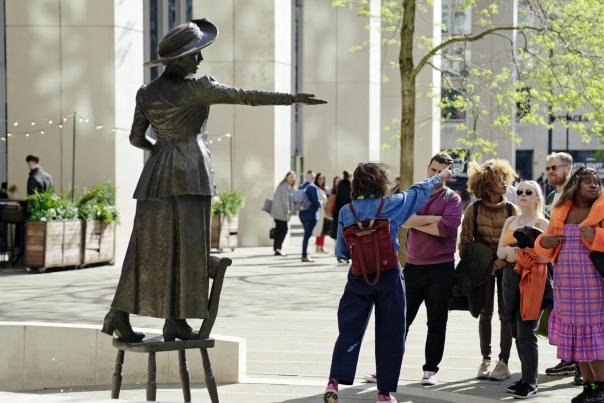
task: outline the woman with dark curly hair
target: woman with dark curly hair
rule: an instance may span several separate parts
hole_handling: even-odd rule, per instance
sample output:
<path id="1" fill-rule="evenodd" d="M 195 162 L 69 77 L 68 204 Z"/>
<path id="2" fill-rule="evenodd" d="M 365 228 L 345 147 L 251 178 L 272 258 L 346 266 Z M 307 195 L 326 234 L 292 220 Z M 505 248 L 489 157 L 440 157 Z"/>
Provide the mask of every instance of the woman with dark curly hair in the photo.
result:
<path id="1" fill-rule="evenodd" d="M 601 182 L 596 169 L 581 167 L 570 178 L 552 212 L 550 224 L 545 234 L 540 235 L 535 242 L 535 250 L 540 255 L 554 260 L 554 307 L 550 315 L 548 332 L 550 344 L 557 346 L 557 355 L 559 359 L 577 362 L 585 381 L 584 391 L 571 402 L 604 402 L 604 300 L 604 282 L 603 275 L 591 260 L 590 252 L 604 252 L 604 199 Z"/>
<path id="2" fill-rule="evenodd" d="M 496 255 L 500 237 L 504 224 L 508 217 L 517 215 L 517 207 L 507 201 L 504 196 L 516 175 L 508 161 L 500 159 L 491 159 L 481 165 L 471 160 L 468 166 L 468 189 L 478 200 L 472 204 L 465 210 L 459 244 L 459 254 L 463 255 L 464 250 L 472 240 L 480 241 L 488 246 L 492 250 L 493 256 L 493 263 L 490 268 L 490 273 L 484 285 L 484 298 L 479 316 L 479 335 L 482 360 L 477 375 L 477 379 L 485 379 L 504 380 L 510 377 L 507 365 L 509 359 L 512 342 L 511 329 L 503 310 L 502 275 L 502 269 L 506 264 L 505 259 L 498 259 Z M 497 285 L 498 314 L 501 324 L 499 361 L 493 370 L 490 370 L 491 360 L 491 324 L 494 308 L 495 284 Z"/>
<path id="3" fill-rule="evenodd" d="M 396 402 L 396 398 L 390 393 L 396 391 L 402 362 L 406 329 L 405 310 L 406 304 L 403 274 L 395 252 L 399 250 L 398 233 L 401 225 L 429 199 L 434 188 L 452 177 L 452 172 L 445 168 L 441 173 L 413 186 L 404 192 L 387 196 L 389 183 L 386 171 L 382 165 L 373 163 L 360 163 L 354 173 L 352 184 L 352 202 L 342 207 L 339 213 L 335 255 L 345 261 L 352 258 L 352 264 L 338 310 L 338 321 L 339 335 L 334 348 L 328 385 L 324 395 L 324 403 L 334 403 L 338 402 L 338 384 L 351 385 L 354 380 L 362 339 L 372 311 L 375 305 L 375 333 L 378 401 Z M 355 229 L 359 221 L 387 218 L 391 244 L 387 246 L 391 260 L 380 254 L 374 255 L 379 263 L 393 261 L 392 265 L 382 268 L 381 273 L 376 273 L 375 260 L 372 265 L 366 262 L 368 276 L 352 274 L 357 264 L 362 266 L 366 256 L 362 247 L 353 253 L 349 243 L 343 234 L 353 225 Z"/>

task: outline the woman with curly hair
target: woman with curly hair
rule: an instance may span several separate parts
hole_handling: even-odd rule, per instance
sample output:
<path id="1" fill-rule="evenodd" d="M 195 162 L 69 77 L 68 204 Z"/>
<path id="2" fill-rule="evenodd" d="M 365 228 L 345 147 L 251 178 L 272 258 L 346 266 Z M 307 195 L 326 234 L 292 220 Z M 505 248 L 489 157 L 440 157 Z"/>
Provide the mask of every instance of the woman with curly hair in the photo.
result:
<path id="1" fill-rule="evenodd" d="M 604 402 L 604 324 L 602 320 L 604 316 L 604 282 L 602 268 L 596 267 L 589 254 L 593 252 L 604 252 L 604 199 L 601 182 L 596 169 L 581 167 L 570 178 L 552 212 L 550 224 L 545 234 L 540 235 L 535 242 L 535 250 L 540 255 L 552 259 L 554 263 L 554 307 L 549 319 L 549 342 L 557 347 L 557 355 L 559 359 L 577 362 L 585 381 L 584 391 L 570 401 L 574 402 Z"/>
<path id="2" fill-rule="evenodd" d="M 499 259 L 496 255 L 500 237 L 504 224 L 508 217 L 517 215 L 518 211 L 516 206 L 508 201 L 504 196 L 516 175 L 508 161 L 500 159 L 491 159 L 482 164 L 472 161 L 468 165 L 468 189 L 478 200 L 473 203 L 465 210 L 460 237 L 459 253 L 462 257 L 465 248 L 474 240 L 484 243 L 493 251 L 493 262 L 490 268 L 490 272 L 484 284 L 484 297 L 479 316 L 479 335 L 482 360 L 477 375 L 477 379 L 485 379 L 504 380 L 510 377 L 507 365 L 509 359 L 512 342 L 511 328 L 503 309 L 502 269 L 506 264 L 505 259 Z M 497 285 L 498 314 L 501 324 L 499 361 L 491 372 L 491 324 L 494 308 L 495 285 Z"/>

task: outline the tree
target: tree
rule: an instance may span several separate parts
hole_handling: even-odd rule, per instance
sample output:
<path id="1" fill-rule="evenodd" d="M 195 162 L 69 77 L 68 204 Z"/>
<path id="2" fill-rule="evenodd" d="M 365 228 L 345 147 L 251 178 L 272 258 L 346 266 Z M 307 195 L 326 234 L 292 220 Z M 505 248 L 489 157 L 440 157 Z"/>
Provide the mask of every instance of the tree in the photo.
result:
<path id="1" fill-rule="evenodd" d="M 598 0 L 517 0 L 518 19 L 513 24 L 501 24 L 500 10 L 514 5 L 514 0 L 442 0 L 455 8 L 472 14 L 474 21 L 471 32 L 455 33 L 438 43 L 416 34 L 415 24 L 420 11 L 432 6 L 431 0 L 411 0 L 395 1 L 383 0 L 380 14 L 383 30 L 393 35 L 385 35 L 384 46 L 397 45 L 399 50 L 398 66 L 401 84 L 400 141 L 400 179 L 402 189 L 413 183 L 413 152 L 415 143 L 416 109 L 417 92 L 416 81 L 419 73 L 428 68 L 442 70 L 443 86 L 453 95 L 441 99 L 441 107 L 448 111 L 461 111 L 468 114 L 470 124 L 460 123 L 457 128 L 466 134 L 460 142 L 460 148 L 472 150 L 474 157 L 484 154 L 496 154 L 496 144 L 488 139 L 479 128 L 479 122 L 488 120 L 491 129 L 506 132 L 515 141 L 521 141 L 514 131 L 515 121 L 551 128 L 557 117 L 581 114 L 582 120 L 564 119 L 558 123 L 575 128 L 586 141 L 594 137 L 603 138 L 604 106 L 604 67 L 601 63 L 604 53 L 604 4 Z M 469 46 L 492 36 L 503 38 L 510 44 L 503 57 L 505 64 L 498 69 L 447 52 L 457 45 Z M 453 59 L 457 57 L 463 68 L 455 72 L 444 70 L 432 62 L 435 56 Z M 370 16 L 368 0 L 333 0 L 335 6 L 358 6 L 360 15 Z M 490 94 L 496 105 L 485 105 L 483 94 Z M 415 63 L 414 54 L 420 48 L 424 54 Z M 441 92 L 432 95 L 440 98 Z"/>

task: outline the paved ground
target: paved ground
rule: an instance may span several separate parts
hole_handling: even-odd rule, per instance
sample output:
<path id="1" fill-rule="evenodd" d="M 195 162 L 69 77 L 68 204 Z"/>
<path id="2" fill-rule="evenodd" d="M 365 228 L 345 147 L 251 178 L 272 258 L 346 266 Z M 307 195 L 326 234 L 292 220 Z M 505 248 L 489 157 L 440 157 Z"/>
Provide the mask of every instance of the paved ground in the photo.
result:
<path id="1" fill-rule="evenodd" d="M 346 267 L 337 264 L 333 255 L 315 255 L 316 263 L 300 263 L 299 254 L 283 257 L 274 257 L 270 248 L 241 248 L 225 255 L 235 259 L 225 282 L 219 317 L 215 325 L 215 334 L 245 337 L 248 343 L 247 371 L 249 377 L 241 384 L 220 386 L 219 393 L 223 402 L 320 402 L 330 362 L 331 352 L 337 333 L 336 309 L 346 278 Z M 27 274 L 22 270 L 0 269 L 0 320 L 63 322 L 100 324 L 111 300 L 119 274 L 119 267 L 104 266 L 73 271 L 53 271 L 42 274 Z M 450 317 L 444 358 L 439 375 L 441 382 L 438 386 L 426 388 L 419 385 L 426 329 L 425 313 L 422 308 L 407 340 L 398 396 L 402 402 L 483 402 L 513 399 L 504 389 L 510 382 L 480 381 L 473 379 L 480 360 L 477 331 L 478 322 L 467 313 L 453 312 Z M 0 392 L 0 402 L 51 402 L 108 401 L 108 387 L 101 390 L 37 391 L 32 394 L 16 394 Z M 362 402 L 375 401 L 375 388 L 361 381 L 362 376 L 373 368 L 374 327 L 370 324 L 361 353 L 357 375 L 359 382 L 343 392 L 342 402 Z M 570 385 L 571 378 L 551 378 L 542 376 L 540 380 L 540 397 L 534 402 L 566 402 L 580 390 Z M 540 372 L 556 363 L 554 348 L 540 340 Z M 158 390 L 159 401 L 183 401 L 180 389 L 170 386 Z M 134 317 L 134 326 L 161 328 L 162 321 L 145 317 Z M 130 401 L 144 401 L 144 391 L 136 387 L 123 392 L 122 399 Z M 510 365 L 514 381 L 519 377 L 520 365 L 514 348 Z M 195 402 L 209 401 L 206 392 L 197 388 L 192 394 Z M 299 250 L 300 238 L 289 240 L 291 253 Z M 498 346 L 498 327 L 495 323 L 493 345 Z"/>

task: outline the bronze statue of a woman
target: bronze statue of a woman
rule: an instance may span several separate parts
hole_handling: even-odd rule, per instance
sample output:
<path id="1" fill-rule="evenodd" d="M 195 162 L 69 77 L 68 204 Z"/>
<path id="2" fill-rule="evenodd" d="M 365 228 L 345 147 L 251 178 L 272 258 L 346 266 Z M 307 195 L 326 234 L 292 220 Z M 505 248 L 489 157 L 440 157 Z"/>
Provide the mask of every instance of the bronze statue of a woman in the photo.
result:
<path id="1" fill-rule="evenodd" d="M 163 329 L 164 340 L 170 341 L 176 338 L 183 340 L 194 339 L 197 335 L 186 322 L 186 318 L 206 318 L 208 314 L 208 269 L 210 242 L 210 221 L 211 197 L 215 195 L 207 143 L 200 133 L 206 122 L 211 104 L 278 105 L 289 105 L 293 103 L 320 104 L 326 102 L 308 94 L 292 94 L 245 90 L 221 84 L 212 77 L 190 78 L 202 60 L 201 49 L 213 43 L 218 34 L 217 28 L 207 20 L 201 19 L 177 26 L 166 35 L 159 45 L 159 58 L 145 65 L 165 64 L 166 68 L 160 77 L 141 87 L 136 96 L 136 107 L 129 139 L 132 145 L 150 151 L 151 155 L 145 165 L 134 194 L 137 204 L 133 228 L 116 293 L 109 312 L 104 319 L 102 332 L 136 343 L 144 338 L 144 334 L 133 331 L 129 322 L 129 313 L 166 319 Z M 154 145 L 144 135 L 150 124 L 157 135 Z"/>

